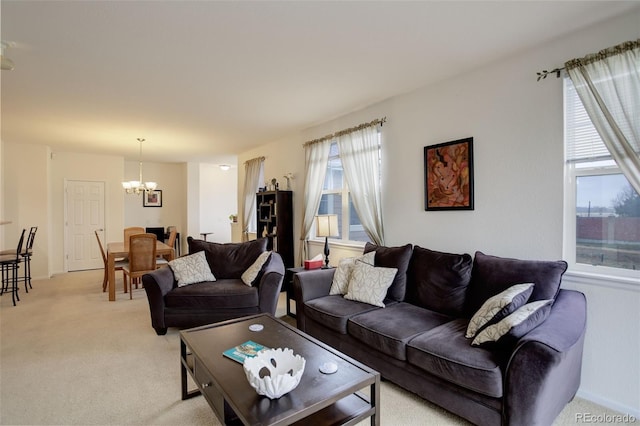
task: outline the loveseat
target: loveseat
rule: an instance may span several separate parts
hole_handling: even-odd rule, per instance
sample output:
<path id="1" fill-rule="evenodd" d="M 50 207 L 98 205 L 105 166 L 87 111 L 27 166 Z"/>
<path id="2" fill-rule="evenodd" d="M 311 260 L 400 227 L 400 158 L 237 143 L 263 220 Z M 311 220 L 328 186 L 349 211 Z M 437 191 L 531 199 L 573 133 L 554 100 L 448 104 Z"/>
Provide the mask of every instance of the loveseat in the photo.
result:
<path id="1" fill-rule="evenodd" d="M 561 278 L 568 265 L 563 261 L 533 261 L 496 257 L 477 252 L 473 258 L 468 254 L 442 253 L 417 246 L 385 247 L 366 244 L 363 257 L 341 260 L 337 268 L 306 271 L 295 275 L 294 280 L 298 328 L 375 369 L 386 379 L 476 424 L 483 425 L 550 425 L 568 402 L 574 397 L 580 383 L 582 355 L 586 325 L 586 299 L 582 293 L 560 288 Z"/>
<path id="2" fill-rule="evenodd" d="M 151 324 L 158 335 L 164 335 L 169 327 L 189 328 L 262 312 L 275 314 L 285 271 L 282 259 L 278 253 L 267 251 L 267 239 L 263 238 L 243 243 L 231 243 L 223 244 L 195 239 L 188 237 L 189 254 L 169 262 L 169 266 L 161 268 L 143 276 L 143 282 L 150 308 Z"/>

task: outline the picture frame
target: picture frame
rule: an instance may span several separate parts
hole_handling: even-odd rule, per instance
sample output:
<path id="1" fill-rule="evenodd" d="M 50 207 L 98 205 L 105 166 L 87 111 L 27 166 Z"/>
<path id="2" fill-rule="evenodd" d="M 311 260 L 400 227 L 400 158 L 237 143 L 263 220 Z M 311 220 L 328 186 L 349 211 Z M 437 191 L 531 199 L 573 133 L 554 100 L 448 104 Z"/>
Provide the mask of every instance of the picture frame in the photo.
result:
<path id="1" fill-rule="evenodd" d="M 143 194 L 143 207 L 162 207 L 162 190 L 156 190 L 152 191 L 145 191 Z"/>
<path id="2" fill-rule="evenodd" d="M 461 139 L 424 147 L 425 189 L 425 211 L 456 210 L 474 210 L 474 184 L 473 161 L 473 137 Z"/>

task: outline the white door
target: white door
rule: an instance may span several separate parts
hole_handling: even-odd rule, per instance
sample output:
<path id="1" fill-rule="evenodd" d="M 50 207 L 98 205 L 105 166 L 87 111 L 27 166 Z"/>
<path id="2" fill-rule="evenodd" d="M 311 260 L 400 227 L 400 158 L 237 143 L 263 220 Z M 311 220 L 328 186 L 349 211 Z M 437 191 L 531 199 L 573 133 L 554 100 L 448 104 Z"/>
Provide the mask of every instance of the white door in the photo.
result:
<path id="1" fill-rule="evenodd" d="M 68 180 L 66 184 L 66 251 L 67 271 L 73 271 L 104 268 L 104 264 L 94 231 L 98 230 L 104 246 L 104 228 L 105 182 L 75 181 Z"/>

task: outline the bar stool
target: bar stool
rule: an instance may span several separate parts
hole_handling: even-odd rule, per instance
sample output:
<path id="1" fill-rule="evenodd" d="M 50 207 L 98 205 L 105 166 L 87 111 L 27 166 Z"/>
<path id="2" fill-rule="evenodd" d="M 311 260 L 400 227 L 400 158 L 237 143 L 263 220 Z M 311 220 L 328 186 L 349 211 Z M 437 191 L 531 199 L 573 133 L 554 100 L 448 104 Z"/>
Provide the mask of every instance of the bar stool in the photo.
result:
<path id="1" fill-rule="evenodd" d="M 19 301 L 18 289 L 18 271 L 21 260 L 21 254 L 23 246 L 26 229 L 23 229 L 18 244 L 17 248 L 15 253 L 6 255 L 0 256 L 0 263 L 1 271 L 2 287 L 0 291 L 0 296 L 6 292 L 11 291 L 12 295 L 13 306 L 16 306 L 16 300 Z"/>
<path id="2" fill-rule="evenodd" d="M 31 227 L 27 240 L 25 249 L 21 254 L 24 265 L 24 279 L 20 279 L 25 281 L 25 290 L 28 294 L 28 288 L 32 289 L 31 278 L 31 258 L 33 254 L 33 246 L 36 234 L 38 227 Z"/>
<path id="3" fill-rule="evenodd" d="M 36 232 L 38 228 L 37 226 L 35 227 L 31 227 L 25 244 L 24 245 L 24 250 L 20 253 L 21 260 L 24 264 L 24 272 L 23 277 L 19 277 L 17 281 L 24 281 L 25 285 L 25 290 L 27 294 L 30 287 L 32 289 L 31 278 L 31 257 L 33 253 L 33 246 Z M 10 249 L 6 250 L 0 251 L 0 256 L 12 256 L 16 253 L 14 249 Z"/>

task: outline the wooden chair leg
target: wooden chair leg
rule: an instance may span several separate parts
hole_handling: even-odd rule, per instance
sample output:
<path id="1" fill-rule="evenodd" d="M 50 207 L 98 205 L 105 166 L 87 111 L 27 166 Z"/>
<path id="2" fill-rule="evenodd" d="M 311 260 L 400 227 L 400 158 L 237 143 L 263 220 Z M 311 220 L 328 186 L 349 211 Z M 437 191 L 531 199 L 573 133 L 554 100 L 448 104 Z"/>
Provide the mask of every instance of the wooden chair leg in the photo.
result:
<path id="1" fill-rule="evenodd" d="M 104 272 L 103 282 L 102 286 L 103 292 L 107 292 L 106 291 L 108 280 L 108 274 L 106 266 Z"/>

